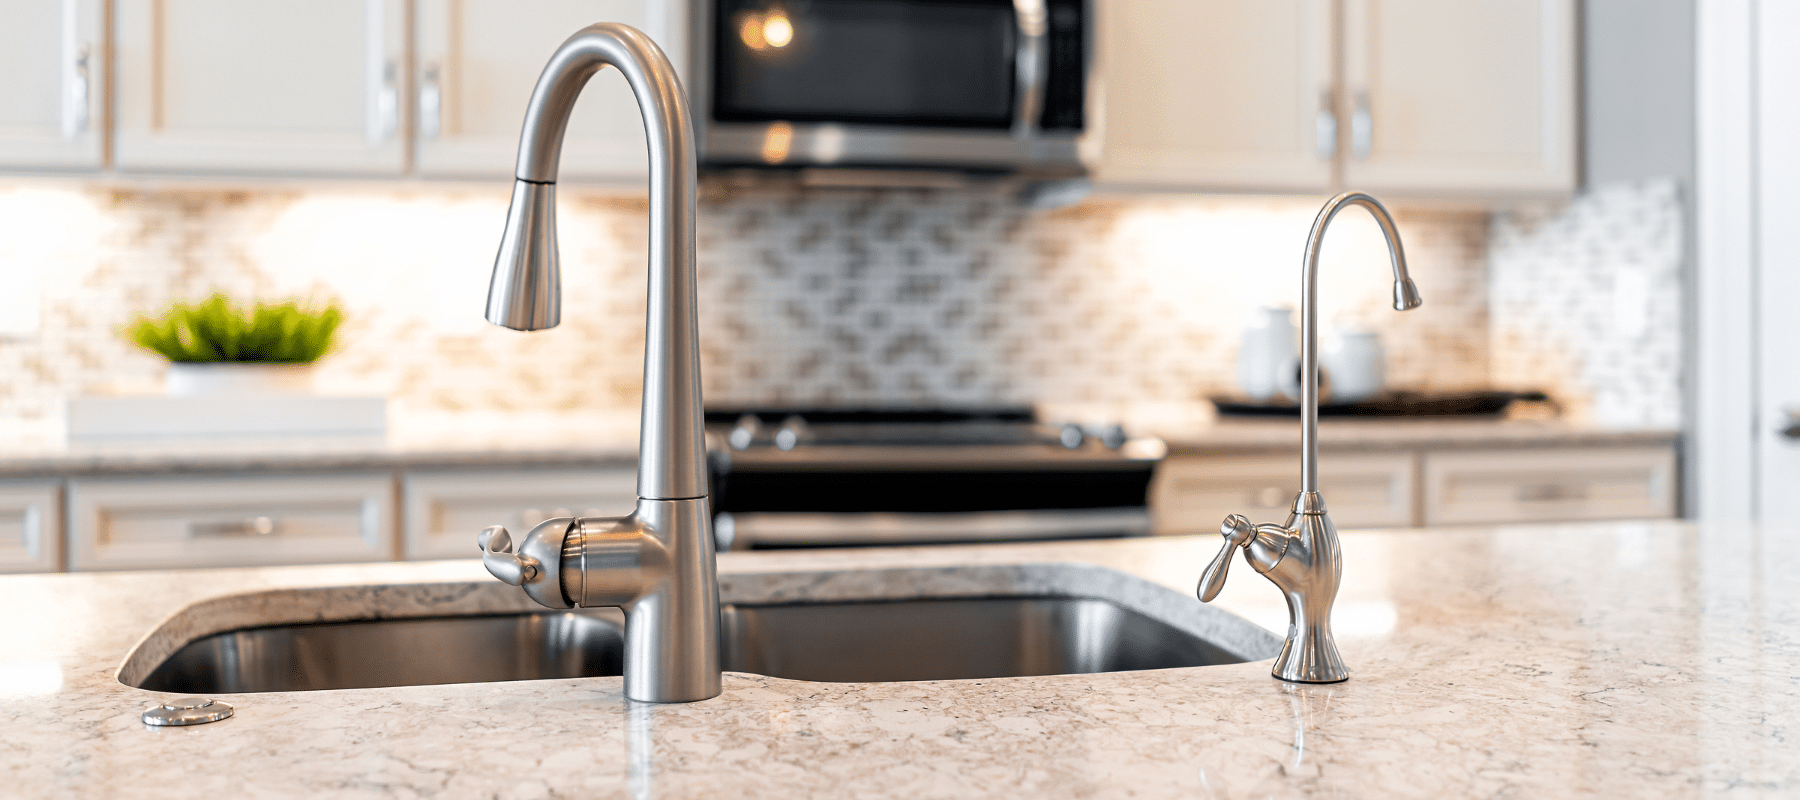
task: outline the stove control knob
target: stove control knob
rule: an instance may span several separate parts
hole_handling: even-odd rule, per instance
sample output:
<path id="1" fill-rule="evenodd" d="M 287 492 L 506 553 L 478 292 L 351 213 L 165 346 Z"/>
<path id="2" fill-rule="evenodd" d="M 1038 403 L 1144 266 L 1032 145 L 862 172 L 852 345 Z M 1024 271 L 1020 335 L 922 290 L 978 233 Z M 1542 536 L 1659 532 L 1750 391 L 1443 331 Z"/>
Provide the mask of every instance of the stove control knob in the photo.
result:
<path id="1" fill-rule="evenodd" d="M 727 439 L 731 448 L 738 451 L 743 451 L 749 448 L 754 442 L 761 425 L 759 418 L 751 414 L 746 414 L 739 417 L 729 434 Z"/>
<path id="2" fill-rule="evenodd" d="M 1062 426 L 1059 436 L 1060 443 L 1067 449 L 1073 450 L 1078 449 L 1082 446 L 1085 440 L 1085 433 L 1080 425 L 1073 423 L 1069 423 Z"/>
<path id="3" fill-rule="evenodd" d="M 808 432 L 805 420 L 797 414 L 786 418 L 774 436 L 774 441 L 777 448 L 783 451 L 791 451 L 806 438 Z"/>
<path id="4" fill-rule="evenodd" d="M 1098 436 L 1102 444 L 1110 450 L 1119 450 L 1127 441 L 1127 436 L 1122 425 L 1112 424 L 1101 427 Z"/>

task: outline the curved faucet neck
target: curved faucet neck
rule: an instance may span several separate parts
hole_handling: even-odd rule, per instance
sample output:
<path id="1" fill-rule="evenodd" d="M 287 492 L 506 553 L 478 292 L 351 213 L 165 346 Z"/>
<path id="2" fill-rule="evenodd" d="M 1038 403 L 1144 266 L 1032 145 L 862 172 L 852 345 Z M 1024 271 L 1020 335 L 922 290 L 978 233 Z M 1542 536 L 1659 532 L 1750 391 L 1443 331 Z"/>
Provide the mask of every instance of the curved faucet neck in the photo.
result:
<path id="1" fill-rule="evenodd" d="M 608 64 L 620 70 L 635 95 L 644 124 L 649 154 L 649 277 L 637 492 L 643 499 L 670 500 L 698 498 L 707 495 L 698 340 L 694 241 L 696 225 L 696 143 L 686 95 L 666 56 L 648 35 L 619 23 L 601 23 L 584 28 L 564 42 L 550 59 L 530 98 L 521 136 L 515 176 L 529 195 L 552 196 L 563 138 L 577 96 L 590 77 Z M 554 229 L 546 222 L 548 246 L 554 260 Z"/>
<path id="2" fill-rule="evenodd" d="M 1405 310 L 1419 306 L 1419 295 L 1409 276 L 1401 241 L 1392 217 L 1381 203 L 1371 196 L 1360 192 L 1345 192 L 1333 198 L 1321 209 L 1313 224 L 1308 237 L 1303 264 L 1301 365 L 1302 397 L 1302 487 L 1294 509 L 1295 514 L 1324 512 L 1318 484 L 1318 425 L 1319 381 L 1317 301 L 1319 255 L 1324 236 L 1335 216 L 1346 207 L 1357 205 L 1367 208 L 1379 225 L 1388 245 L 1394 273 L 1396 310 Z"/>

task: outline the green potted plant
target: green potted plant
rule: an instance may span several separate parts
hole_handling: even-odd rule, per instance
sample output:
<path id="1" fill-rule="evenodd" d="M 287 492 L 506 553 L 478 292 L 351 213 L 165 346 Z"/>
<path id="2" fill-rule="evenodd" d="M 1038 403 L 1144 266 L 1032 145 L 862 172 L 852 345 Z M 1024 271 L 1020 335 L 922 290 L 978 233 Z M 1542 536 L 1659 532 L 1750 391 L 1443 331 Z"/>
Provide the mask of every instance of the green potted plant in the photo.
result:
<path id="1" fill-rule="evenodd" d="M 231 394 L 290 394 L 310 391 L 311 364 L 331 349 L 335 332 L 343 317 L 335 302 L 320 308 L 302 307 L 296 300 L 279 303 L 257 302 L 247 309 L 232 303 L 223 293 L 216 293 L 197 305 L 176 301 L 161 317 L 140 317 L 125 332 L 133 342 L 168 359 L 167 387 L 170 394 L 180 396 Z"/>

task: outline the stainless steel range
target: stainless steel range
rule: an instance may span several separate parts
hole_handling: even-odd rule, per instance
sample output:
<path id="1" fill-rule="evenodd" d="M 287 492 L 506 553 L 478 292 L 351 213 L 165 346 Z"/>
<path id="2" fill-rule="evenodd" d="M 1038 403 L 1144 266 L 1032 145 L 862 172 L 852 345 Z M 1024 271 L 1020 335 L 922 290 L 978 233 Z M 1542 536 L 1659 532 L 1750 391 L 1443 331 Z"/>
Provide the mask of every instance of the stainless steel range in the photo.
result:
<path id="1" fill-rule="evenodd" d="M 1166 449 L 1159 439 L 1130 437 L 1117 425 L 1044 424 L 1027 407 L 911 410 L 716 409 L 706 412 L 716 531 L 721 550 L 855 545 L 971 542 L 1144 535 L 1151 532 L 1147 498 L 1151 478 Z"/>

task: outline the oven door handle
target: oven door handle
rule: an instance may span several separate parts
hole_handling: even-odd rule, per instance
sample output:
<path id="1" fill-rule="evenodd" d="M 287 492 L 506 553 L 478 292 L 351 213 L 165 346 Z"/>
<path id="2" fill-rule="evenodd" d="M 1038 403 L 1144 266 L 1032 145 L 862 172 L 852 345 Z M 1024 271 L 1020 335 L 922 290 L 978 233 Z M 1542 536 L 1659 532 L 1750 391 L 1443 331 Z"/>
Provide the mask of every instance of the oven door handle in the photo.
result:
<path id="1" fill-rule="evenodd" d="M 1031 137 L 1037 129 L 1045 98 L 1049 56 L 1047 44 L 1048 18 L 1045 0 L 1013 0 L 1018 32 L 1015 54 L 1015 85 L 1017 89 L 1012 130 L 1013 137 L 1023 139 Z"/>

